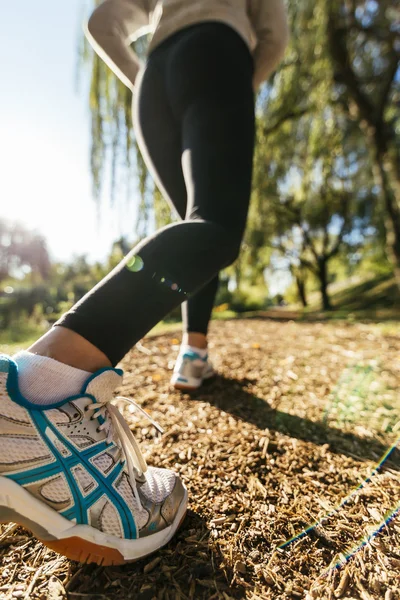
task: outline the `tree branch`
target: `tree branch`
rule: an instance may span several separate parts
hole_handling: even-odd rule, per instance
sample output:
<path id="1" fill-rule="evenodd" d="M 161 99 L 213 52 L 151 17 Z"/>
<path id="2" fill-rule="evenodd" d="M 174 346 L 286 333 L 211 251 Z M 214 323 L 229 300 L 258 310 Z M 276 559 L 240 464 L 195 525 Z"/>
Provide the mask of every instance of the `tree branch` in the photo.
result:
<path id="1" fill-rule="evenodd" d="M 272 133 L 281 127 L 285 122 L 294 120 L 299 119 L 306 115 L 311 113 L 316 107 L 307 107 L 304 109 L 296 111 L 292 111 L 281 117 L 277 120 L 275 124 L 269 127 L 265 127 L 263 130 L 264 135 L 268 135 Z"/>
<path id="2" fill-rule="evenodd" d="M 347 47 L 347 29 L 338 25 L 335 11 L 334 2 L 332 2 L 329 9 L 327 31 L 328 40 L 331 56 L 338 67 L 340 71 L 339 80 L 345 84 L 358 107 L 360 114 L 369 124 L 376 125 L 375 108 L 371 101 L 361 88 L 357 77 L 351 65 L 351 59 Z"/>
<path id="3" fill-rule="evenodd" d="M 318 272 L 318 269 L 315 264 L 314 264 L 310 261 L 304 258 L 300 258 L 300 264 L 305 267 L 307 268 L 315 274 L 319 273 Z"/>
<path id="4" fill-rule="evenodd" d="M 342 205 L 343 222 L 335 243 L 330 251 L 325 255 L 327 260 L 329 260 L 335 256 L 338 252 L 342 243 L 348 224 L 349 208 L 348 196 L 347 195 L 343 198 Z"/>
<path id="5" fill-rule="evenodd" d="M 319 257 L 312 240 L 308 233 L 308 232 L 300 222 L 298 224 L 303 234 L 303 235 L 305 242 L 305 246 L 309 248 L 318 263 Z"/>
<path id="6" fill-rule="evenodd" d="M 388 77 L 386 83 L 383 88 L 382 92 L 381 97 L 378 104 L 378 114 L 383 117 L 389 98 L 391 88 L 396 76 L 399 66 L 399 57 L 393 52 L 391 55 L 390 64 L 388 68 Z"/>

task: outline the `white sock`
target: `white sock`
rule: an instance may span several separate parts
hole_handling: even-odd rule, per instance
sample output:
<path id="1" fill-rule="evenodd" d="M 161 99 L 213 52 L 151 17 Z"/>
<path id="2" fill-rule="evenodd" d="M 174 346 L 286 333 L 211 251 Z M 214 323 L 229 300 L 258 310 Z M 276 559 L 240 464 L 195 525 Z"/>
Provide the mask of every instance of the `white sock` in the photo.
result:
<path id="1" fill-rule="evenodd" d="M 180 351 L 181 354 L 185 354 L 184 353 L 189 351 L 197 353 L 201 358 L 205 358 L 206 357 L 208 353 L 208 349 L 201 349 L 194 346 L 188 345 L 182 345 Z"/>
<path id="2" fill-rule="evenodd" d="M 47 405 L 58 402 L 80 393 L 87 379 L 90 377 L 91 373 L 75 368 L 59 362 L 51 358 L 45 357 L 25 351 L 16 354 L 12 359 L 17 363 L 18 369 L 18 383 L 21 394 L 28 400 L 33 403 L 40 405 Z"/>

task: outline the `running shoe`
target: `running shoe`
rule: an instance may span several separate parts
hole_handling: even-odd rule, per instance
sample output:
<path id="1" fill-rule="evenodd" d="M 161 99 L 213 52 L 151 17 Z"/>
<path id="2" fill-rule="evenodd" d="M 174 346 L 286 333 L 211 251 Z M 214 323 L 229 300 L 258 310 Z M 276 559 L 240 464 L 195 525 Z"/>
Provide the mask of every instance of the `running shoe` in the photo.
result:
<path id="1" fill-rule="evenodd" d="M 187 505 L 187 491 L 179 477 L 171 471 L 147 466 L 136 440 L 117 407 L 112 404 L 114 390 L 122 383 L 122 371 L 110 368 L 102 369 L 90 377 L 78 395 L 44 407 L 33 404 L 21 395 L 18 385 L 18 369 L 14 360 L 0 355 L 0 521 L 17 523 L 27 528 L 49 548 L 73 560 L 101 565 L 116 565 L 137 560 L 151 554 L 169 542 L 184 519 Z M 145 412 L 130 399 L 120 399 L 134 404 L 140 412 Z M 149 417 L 154 427 L 161 428 Z"/>
<path id="2" fill-rule="evenodd" d="M 214 368 L 209 361 L 208 354 L 202 356 L 192 348 L 185 346 L 181 350 L 176 363 L 171 381 L 172 386 L 176 389 L 184 391 L 195 391 L 202 385 L 204 381 L 212 378 L 215 374 Z"/>

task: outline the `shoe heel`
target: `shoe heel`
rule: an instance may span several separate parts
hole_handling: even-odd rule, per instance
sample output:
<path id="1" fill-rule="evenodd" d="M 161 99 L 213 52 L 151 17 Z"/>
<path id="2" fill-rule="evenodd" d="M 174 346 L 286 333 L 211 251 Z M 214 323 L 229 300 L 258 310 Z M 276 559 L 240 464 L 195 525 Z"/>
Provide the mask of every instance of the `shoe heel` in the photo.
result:
<path id="1" fill-rule="evenodd" d="M 72 526 L 69 522 L 53 510 L 35 498 L 21 486 L 8 478 L 0 476 L 0 523 L 7 523 L 12 522 L 24 527 L 32 532 L 34 536 L 44 540 L 54 540 L 58 538 L 48 531 L 47 527 L 53 531 L 62 531 Z"/>

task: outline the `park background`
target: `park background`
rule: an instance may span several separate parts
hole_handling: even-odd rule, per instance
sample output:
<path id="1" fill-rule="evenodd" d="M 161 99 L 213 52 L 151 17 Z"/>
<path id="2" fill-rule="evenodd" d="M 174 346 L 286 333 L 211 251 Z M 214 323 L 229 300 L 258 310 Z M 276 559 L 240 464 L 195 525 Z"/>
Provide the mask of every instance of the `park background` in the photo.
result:
<path id="1" fill-rule="evenodd" d="M 178 455 L 186 478 L 192 473 L 193 447 L 204 444 L 193 489 L 201 499 L 201 490 L 220 489 L 205 449 L 229 462 L 232 445 L 239 449 L 234 499 L 221 483 L 221 498 L 197 502 L 188 528 L 171 555 L 163 553 L 161 565 L 174 581 L 174 593 L 164 588 L 150 567 L 137 567 L 137 588 L 124 570 L 116 576 L 121 588 L 99 578 L 111 591 L 106 596 L 90 591 L 98 574 L 53 559 L 54 572 L 43 570 L 30 592 L 32 598 L 54 578 L 74 596 L 121 597 L 122 592 L 135 598 L 258 598 L 299 597 L 321 590 L 315 597 L 396 597 L 395 572 L 400 565 L 398 520 L 385 528 L 381 543 L 321 580 L 321 573 L 364 539 L 371 517 L 376 528 L 396 512 L 399 495 L 398 454 L 383 473 L 362 514 L 355 506 L 327 532 L 317 531 L 308 559 L 302 550 L 285 558 L 269 551 L 320 516 L 360 483 L 397 438 L 399 429 L 400 335 L 400 10 L 397 2 L 386 0 L 289 0 L 292 41 L 282 64 L 257 97 L 257 137 L 252 205 L 240 259 L 222 274 L 210 337 L 221 377 L 194 403 L 168 393 L 168 376 L 179 345 L 179 311 L 174 311 L 126 361 L 129 391 L 170 424 L 172 433 L 158 451 L 166 465 L 173 466 Z M 131 96 L 84 43 L 81 24 L 94 4 L 83 0 L 27 2 L 4 5 L 0 31 L 4 91 L 0 99 L 1 157 L 0 206 L 0 350 L 9 353 L 27 346 L 122 259 L 137 241 L 175 219 L 152 182 L 137 151 L 131 120 Z M 306 480 L 313 472 L 319 482 L 320 504 L 298 502 L 295 518 L 288 511 L 309 485 L 289 477 L 295 455 Z M 192 432 L 180 423 L 173 406 L 182 401 L 187 418 L 202 421 Z M 21 583 L 5 577 L 5 597 L 11 597 Z M 183 557 L 179 544 L 190 545 L 193 569 Z M 147 41 L 142 38 L 134 46 L 143 57 Z M 213 438 L 220 429 L 222 448 L 215 448 Z M 228 503 L 241 505 L 244 512 L 229 512 Z M 266 519 L 274 522 L 275 530 L 264 531 Z M 2 541 L 14 539 L 12 531 L 4 530 Z M 270 497 L 270 486 L 281 491 L 273 501 Z M 346 528 L 346 518 L 355 532 L 352 540 Z M 236 532 L 243 528 L 250 532 L 247 540 Z M 32 585 L 26 571 L 24 592 Z M 19 533 L 22 548 L 28 538 Z"/>

